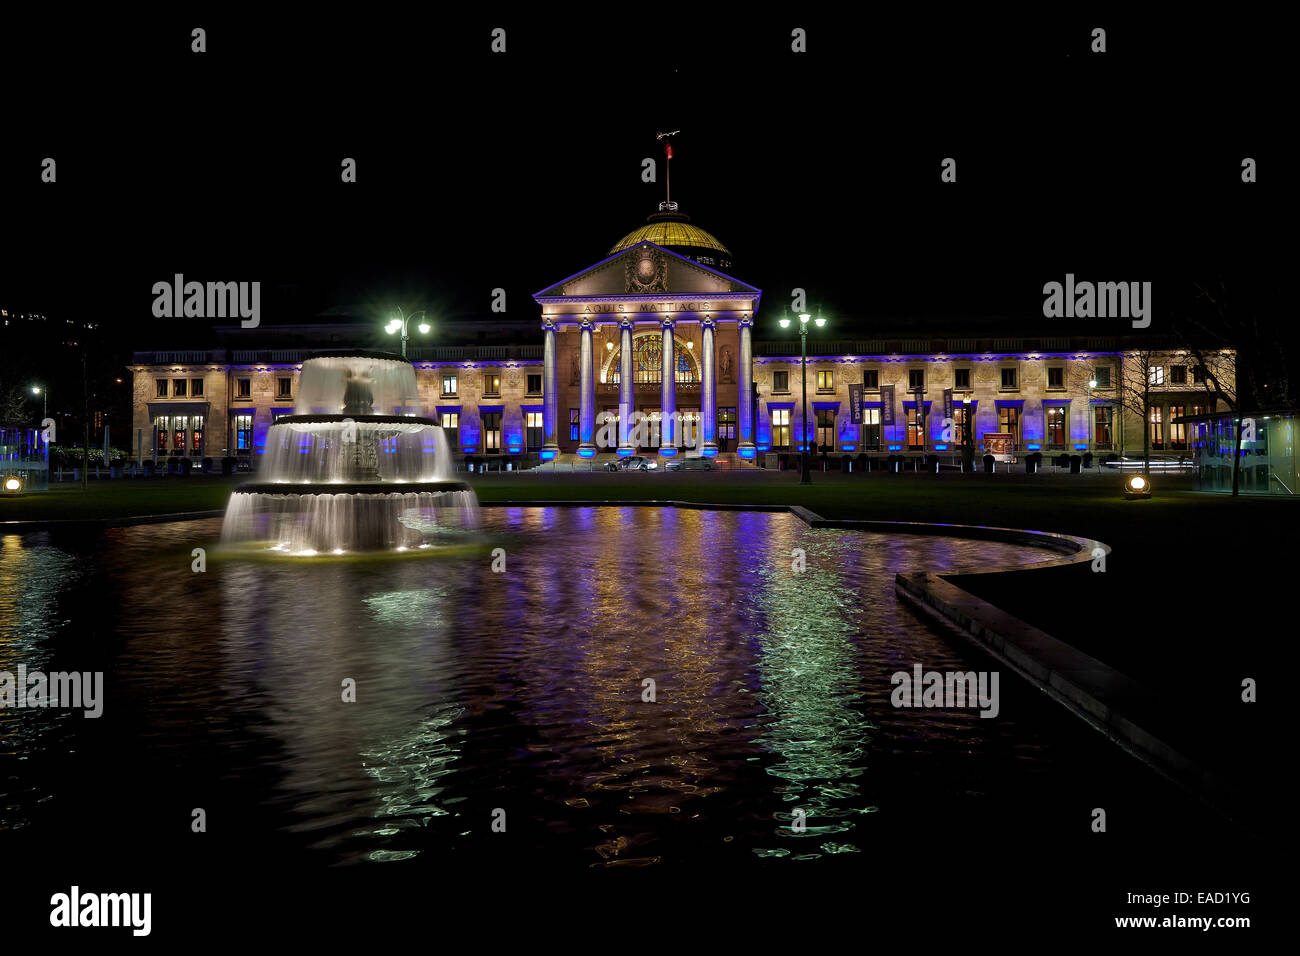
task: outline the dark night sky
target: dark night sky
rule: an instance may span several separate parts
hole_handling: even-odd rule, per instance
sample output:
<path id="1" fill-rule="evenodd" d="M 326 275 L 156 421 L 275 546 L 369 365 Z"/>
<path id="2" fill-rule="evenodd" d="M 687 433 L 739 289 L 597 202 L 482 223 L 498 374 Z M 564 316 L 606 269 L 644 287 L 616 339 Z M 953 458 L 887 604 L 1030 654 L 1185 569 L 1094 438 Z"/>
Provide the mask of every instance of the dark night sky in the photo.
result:
<path id="1" fill-rule="evenodd" d="M 512 317 L 536 315 L 531 294 L 595 261 L 657 206 L 664 185 L 640 182 L 640 159 L 659 154 L 654 131 L 681 128 L 672 180 L 682 210 L 733 248 L 736 276 L 764 289 L 764 310 L 771 319 L 800 285 L 849 338 L 903 315 L 1040 315 L 1042 283 L 1073 271 L 1082 278 L 1155 281 L 1157 311 L 1196 278 L 1221 274 L 1262 286 L 1281 280 L 1273 247 L 1282 215 L 1277 185 L 1287 174 L 1274 140 L 1283 116 L 1274 47 L 1282 31 L 1256 13 L 1249 28 L 1232 22 L 1140 24 L 1118 15 L 859 19 L 847 11 L 709 21 L 657 8 L 607 6 L 542 18 L 379 15 L 311 25 L 172 14 L 142 24 L 6 20 L 0 39 L 8 90 L 0 173 L 6 198 L 0 300 L 57 315 L 91 313 L 142 348 L 149 318 L 152 283 L 180 272 L 193 279 L 257 279 L 295 294 L 268 294 L 264 322 L 305 320 L 321 309 L 401 301 L 446 312 L 485 312 L 492 288 L 507 288 Z M 197 21 L 209 27 L 209 54 L 190 55 L 188 29 Z M 1241 156 L 1258 158 L 1262 182 L 1246 187 L 1238 178 Z M 340 157 L 359 160 L 359 184 L 338 183 Z M 1089 54 L 1089 30 L 1107 25 L 1109 53 Z M 58 185 L 37 182 L 43 155 L 58 159 Z M 488 53 L 490 28 L 508 28 L 508 54 Z M 791 27 L 809 30 L 809 54 L 789 53 Z M 958 158 L 958 183 L 938 182 L 941 157 Z"/>

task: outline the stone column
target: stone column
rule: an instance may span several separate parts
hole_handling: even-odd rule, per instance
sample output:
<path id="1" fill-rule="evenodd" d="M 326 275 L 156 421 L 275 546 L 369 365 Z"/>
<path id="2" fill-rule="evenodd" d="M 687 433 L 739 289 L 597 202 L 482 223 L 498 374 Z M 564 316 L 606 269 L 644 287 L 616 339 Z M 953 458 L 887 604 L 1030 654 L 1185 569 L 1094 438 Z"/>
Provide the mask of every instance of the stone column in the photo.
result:
<path id="1" fill-rule="evenodd" d="M 738 402 L 739 436 L 737 451 L 742 458 L 754 458 L 756 454 L 752 403 L 753 391 L 752 347 L 751 334 L 753 319 L 748 315 L 743 315 L 739 321 L 740 344 Z"/>
<path id="2" fill-rule="evenodd" d="M 545 438 L 541 454 L 542 459 L 554 459 L 559 451 L 556 438 L 558 390 L 556 350 L 556 328 L 551 320 L 543 320 L 544 340 L 543 407 L 543 419 Z"/>
<path id="3" fill-rule="evenodd" d="M 597 452 L 593 442 L 595 426 L 595 394 L 593 342 L 593 327 L 591 321 L 584 318 L 581 325 L 580 354 L 580 400 L 579 427 L 580 443 L 577 454 L 584 457 L 591 457 Z"/>
<path id="4" fill-rule="evenodd" d="M 673 330 L 675 322 L 670 317 L 662 320 L 661 405 L 660 454 L 675 455 L 675 433 L 673 415 L 676 410 L 675 383 L 675 373 L 676 365 Z"/>
<path id="5" fill-rule="evenodd" d="M 619 411 L 620 418 L 619 435 L 619 454 L 630 455 L 636 452 L 629 443 L 630 421 L 634 408 L 633 336 L 631 319 L 620 319 L 620 388 Z"/>
<path id="6" fill-rule="evenodd" d="M 702 331 L 701 368 L 702 375 L 701 390 L 701 411 L 702 421 L 698 439 L 701 443 L 701 453 L 706 456 L 717 455 L 718 447 L 716 441 L 716 371 L 715 348 L 715 321 L 706 315 L 701 322 Z"/>

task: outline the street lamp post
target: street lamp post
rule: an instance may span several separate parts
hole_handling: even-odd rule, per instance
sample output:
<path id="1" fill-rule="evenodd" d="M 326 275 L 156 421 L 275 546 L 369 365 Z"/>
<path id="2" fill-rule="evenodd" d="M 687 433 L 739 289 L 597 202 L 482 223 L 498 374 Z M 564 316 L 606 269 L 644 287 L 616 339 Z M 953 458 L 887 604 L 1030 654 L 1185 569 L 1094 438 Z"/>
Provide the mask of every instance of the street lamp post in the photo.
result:
<path id="1" fill-rule="evenodd" d="M 42 386 L 32 386 L 32 390 L 33 394 L 41 394 L 43 397 L 43 420 L 48 417 L 48 391 Z"/>
<path id="2" fill-rule="evenodd" d="M 404 315 L 400 306 L 386 327 L 386 331 L 390 334 L 401 333 L 401 354 L 404 360 L 407 356 L 408 329 L 410 321 L 416 316 L 427 314 L 425 309 Z M 431 328 L 428 322 L 421 322 L 418 326 L 418 330 L 423 334 L 427 334 Z"/>
<path id="3" fill-rule="evenodd" d="M 1085 440 L 1089 450 L 1091 450 L 1095 440 L 1095 414 L 1092 408 L 1092 393 L 1097 385 L 1095 369 L 1090 374 L 1090 378 L 1088 382 L 1088 400 L 1085 417 Z"/>
<path id="4" fill-rule="evenodd" d="M 973 426 L 971 419 L 971 403 L 970 392 L 963 394 L 963 412 L 962 435 L 964 468 L 968 473 L 974 471 L 974 455 Z"/>
<path id="5" fill-rule="evenodd" d="M 810 466 L 808 451 L 808 416 L 806 372 L 808 323 L 812 317 L 807 314 L 799 314 L 799 331 L 801 343 L 801 385 L 802 393 L 801 416 L 801 474 L 800 485 L 811 485 Z M 789 328 L 792 321 L 788 318 L 782 318 L 778 322 L 783 329 Z M 818 328 L 824 327 L 827 320 L 823 317 L 817 317 L 814 321 Z"/>

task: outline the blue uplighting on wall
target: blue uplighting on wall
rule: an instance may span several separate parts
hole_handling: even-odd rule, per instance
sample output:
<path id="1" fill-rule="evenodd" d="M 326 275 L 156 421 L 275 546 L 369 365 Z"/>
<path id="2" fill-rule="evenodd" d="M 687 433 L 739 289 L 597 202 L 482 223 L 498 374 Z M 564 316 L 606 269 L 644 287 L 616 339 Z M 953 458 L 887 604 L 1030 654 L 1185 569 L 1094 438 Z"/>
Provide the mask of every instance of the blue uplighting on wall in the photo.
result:
<path id="1" fill-rule="evenodd" d="M 933 446 L 935 450 L 948 450 L 948 444 L 936 444 Z"/>
<path id="2" fill-rule="evenodd" d="M 674 447 L 663 447 L 659 449 L 659 454 L 665 457 L 674 457 L 677 453 L 677 449 Z"/>
<path id="3" fill-rule="evenodd" d="M 1027 443 L 1026 448 L 1030 450 L 1038 450 L 1042 447 L 1040 443 Z"/>
<path id="4" fill-rule="evenodd" d="M 557 452 L 553 450 L 544 450 L 539 453 L 539 457 L 543 460 L 553 460 L 556 456 Z"/>
<path id="5" fill-rule="evenodd" d="M 1086 450 L 1088 447 L 1086 443 L 1077 443 L 1073 446 L 1075 450 Z"/>
<path id="6" fill-rule="evenodd" d="M 702 455 L 706 457 L 712 457 L 718 455 L 718 449 L 706 447 L 702 449 Z"/>
<path id="7" fill-rule="evenodd" d="M 743 458 L 755 458 L 755 449 L 747 448 L 740 448 L 738 454 Z M 762 450 L 766 450 L 766 446 L 764 446 Z"/>
<path id="8" fill-rule="evenodd" d="M 596 453 L 594 448 L 579 448 L 577 453 L 579 457 L 588 458 L 594 457 L 595 453 Z"/>
<path id="9" fill-rule="evenodd" d="M 630 457 L 636 454 L 636 449 L 628 447 L 619 447 L 616 453 L 618 457 Z"/>

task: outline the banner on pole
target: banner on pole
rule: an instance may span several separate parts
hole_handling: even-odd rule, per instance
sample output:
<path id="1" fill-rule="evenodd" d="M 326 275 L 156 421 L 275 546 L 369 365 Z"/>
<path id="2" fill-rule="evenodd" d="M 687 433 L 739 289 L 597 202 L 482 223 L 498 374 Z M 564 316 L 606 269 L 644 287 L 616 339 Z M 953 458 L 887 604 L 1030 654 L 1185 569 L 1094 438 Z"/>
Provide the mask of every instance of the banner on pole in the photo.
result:
<path id="1" fill-rule="evenodd" d="M 883 385 L 880 390 L 882 405 L 881 419 L 882 425 L 891 426 L 895 424 L 895 385 Z"/>
<path id="2" fill-rule="evenodd" d="M 851 423 L 857 425 L 863 423 L 863 408 L 862 404 L 863 396 L 863 386 L 860 384 L 850 384 L 848 388 L 849 396 L 851 418 L 850 419 Z"/>

